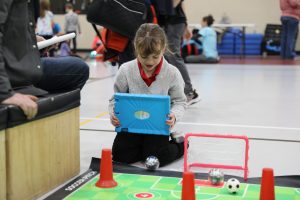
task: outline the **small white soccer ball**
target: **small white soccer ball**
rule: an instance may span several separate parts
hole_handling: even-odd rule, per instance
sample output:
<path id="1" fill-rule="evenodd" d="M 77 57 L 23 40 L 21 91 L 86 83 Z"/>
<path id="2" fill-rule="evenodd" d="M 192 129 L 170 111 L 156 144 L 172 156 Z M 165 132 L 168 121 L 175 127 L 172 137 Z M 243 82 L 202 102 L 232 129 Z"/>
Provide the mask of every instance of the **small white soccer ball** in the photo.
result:
<path id="1" fill-rule="evenodd" d="M 226 186 L 227 190 L 231 193 L 237 193 L 239 191 L 240 187 L 240 183 L 237 179 L 233 178 L 231 178 L 227 181 Z"/>

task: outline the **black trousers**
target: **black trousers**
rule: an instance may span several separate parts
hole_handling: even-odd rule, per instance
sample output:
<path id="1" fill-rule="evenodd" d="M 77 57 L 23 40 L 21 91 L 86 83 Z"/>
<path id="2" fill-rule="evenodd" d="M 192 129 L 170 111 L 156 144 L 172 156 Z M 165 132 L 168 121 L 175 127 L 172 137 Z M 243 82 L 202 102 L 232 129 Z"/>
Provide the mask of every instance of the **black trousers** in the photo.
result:
<path id="1" fill-rule="evenodd" d="M 73 45 L 73 50 L 72 48 L 73 53 L 76 53 L 77 51 L 77 42 L 76 37 L 78 36 L 76 36 L 72 39 Z M 71 33 L 75 33 L 77 35 L 76 31 L 68 31 L 67 34 Z"/>
<path id="2" fill-rule="evenodd" d="M 183 156 L 184 147 L 184 143 L 175 143 L 173 140 L 169 141 L 169 136 L 157 135 L 139 134 L 121 132 L 117 134 L 112 147 L 113 160 L 119 162 L 128 163 L 128 164 L 140 161 L 144 161 L 148 156 L 154 156 L 158 158 L 160 162 L 160 167 L 164 166 Z"/>

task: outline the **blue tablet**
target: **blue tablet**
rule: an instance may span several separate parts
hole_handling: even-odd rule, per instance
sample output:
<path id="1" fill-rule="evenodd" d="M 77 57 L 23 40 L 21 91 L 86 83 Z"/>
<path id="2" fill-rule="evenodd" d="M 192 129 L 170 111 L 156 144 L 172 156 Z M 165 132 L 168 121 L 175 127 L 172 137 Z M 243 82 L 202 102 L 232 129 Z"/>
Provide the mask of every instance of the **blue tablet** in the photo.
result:
<path id="1" fill-rule="evenodd" d="M 125 132 L 146 134 L 169 135 L 169 127 L 166 123 L 166 121 L 170 112 L 170 97 L 168 96 L 157 95 L 139 94 L 119 93 L 114 94 L 115 102 L 115 115 L 120 121 L 121 126 L 115 128 L 116 132 Z"/>

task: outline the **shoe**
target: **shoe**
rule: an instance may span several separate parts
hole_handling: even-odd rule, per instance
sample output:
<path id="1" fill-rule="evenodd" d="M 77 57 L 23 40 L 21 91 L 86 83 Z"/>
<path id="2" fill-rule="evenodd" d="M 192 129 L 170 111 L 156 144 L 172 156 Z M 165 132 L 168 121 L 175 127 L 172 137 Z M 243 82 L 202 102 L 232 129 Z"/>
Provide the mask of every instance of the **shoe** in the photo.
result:
<path id="1" fill-rule="evenodd" d="M 181 132 L 172 132 L 170 135 L 172 140 L 176 143 L 183 143 L 184 141 L 184 134 Z"/>
<path id="2" fill-rule="evenodd" d="M 183 142 L 175 141 L 177 140 L 172 138 L 170 141 L 170 144 L 175 144 L 177 147 L 178 151 L 176 157 L 176 159 L 178 159 L 182 157 L 184 153 L 184 137 L 182 141 Z"/>
<path id="3" fill-rule="evenodd" d="M 191 93 L 187 95 L 187 105 L 189 106 L 194 104 L 200 101 L 201 100 L 198 94 L 195 89 L 194 89 Z"/>

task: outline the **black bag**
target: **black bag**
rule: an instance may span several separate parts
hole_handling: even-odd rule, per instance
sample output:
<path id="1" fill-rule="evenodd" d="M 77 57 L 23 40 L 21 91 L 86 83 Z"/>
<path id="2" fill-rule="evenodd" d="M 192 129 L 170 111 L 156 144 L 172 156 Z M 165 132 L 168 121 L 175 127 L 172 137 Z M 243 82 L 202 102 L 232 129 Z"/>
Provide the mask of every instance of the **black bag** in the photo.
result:
<path id="1" fill-rule="evenodd" d="M 125 36 L 129 37 L 130 39 L 134 38 L 136 32 L 140 25 L 146 22 L 147 10 L 145 0 L 94 0 L 89 6 L 87 16 L 87 20 L 92 23 L 103 26 L 113 31 Z"/>
<path id="2" fill-rule="evenodd" d="M 199 53 L 199 50 L 196 44 L 194 43 L 191 43 L 187 44 L 181 47 L 181 55 L 184 60 L 185 58 L 186 57 L 190 55 L 198 55 L 202 53 L 201 50 Z"/>
<path id="3" fill-rule="evenodd" d="M 282 25 L 280 24 L 267 24 L 265 30 L 263 40 L 261 46 L 261 52 L 264 56 L 269 55 L 279 55 L 280 53 L 281 39 Z"/>

